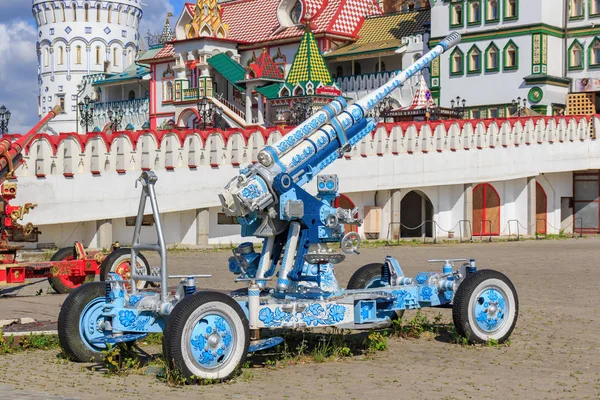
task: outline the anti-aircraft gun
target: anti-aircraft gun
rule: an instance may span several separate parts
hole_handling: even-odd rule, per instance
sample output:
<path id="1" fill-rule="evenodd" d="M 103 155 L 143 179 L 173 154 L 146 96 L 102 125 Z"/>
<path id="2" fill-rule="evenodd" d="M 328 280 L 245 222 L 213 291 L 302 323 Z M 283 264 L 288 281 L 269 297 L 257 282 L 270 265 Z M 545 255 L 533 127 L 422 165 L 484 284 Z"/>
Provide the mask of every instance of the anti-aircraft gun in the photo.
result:
<path id="1" fill-rule="evenodd" d="M 343 224 L 360 224 L 355 211 L 337 208 L 332 204 L 338 193 L 337 176 L 317 175 L 375 129 L 375 122 L 366 116 L 382 99 L 435 58 L 459 42 L 460 35 L 454 32 L 418 61 L 380 88 L 348 107 L 343 97 L 336 99 L 277 142 L 261 150 L 258 162 L 241 171 L 220 196 L 224 211 L 239 220 L 243 235 L 264 238 L 262 253 L 255 252 L 252 243 L 243 243 L 234 250 L 228 268 L 238 276 L 237 282 L 247 282 L 248 287 L 228 292 L 196 289 L 196 278 L 210 277 L 206 275 L 169 275 L 166 261 L 167 251 L 155 189 L 158 176 L 152 171 L 144 171 L 138 180 L 142 187 L 131 252 L 131 264 L 140 256 L 139 251 L 157 251 L 161 259 L 160 273 L 144 274 L 136 268 L 128 281 L 115 274 L 106 283 L 96 282 L 81 286 L 65 300 L 59 316 L 58 327 L 61 346 L 69 358 L 81 362 L 100 361 L 109 345 L 138 340 L 153 332 L 163 332 L 164 359 L 187 378 L 228 379 L 244 361 L 247 354 L 275 346 L 284 340 L 280 337 L 261 338 L 261 330 L 330 327 L 345 329 L 370 329 L 387 327 L 406 310 L 428 307 L 452 307 L 456 332 L 475 343 L 492 339 L 502 342 L 507 340 L 515 326 L 518 313 L 518 300 L 515 288 L 506 276 L 494 270 L 477 270 L 474 260 L 459 259 L 429 260 L 444 263 L 440 272 L 420 272 L 413 278 L 405 276 L 397 260 L 389 256 L 381 263 L 368 263 L 354 273 L 346 289 L 339 288 L 332 266 L 343 260 L 346 253 L 358 252 L 360 238 L 354 232 L 344 233 Z M 141 229 L 148 198 L 156 224 L 157 243 L 141 243 Z M 302 186 L 316 177 L 318 196 L 310 195 Z M 160 292 L 137 288 L 146 281 L 160 284 Z M 280 264 L 275 288 L 266 288 Z M 340 243 L 342 252 L 337 253 L 327 248 L 330 243 Z M 179 279 L 177 290 L 168 290 L 169 279 Z M 458 268 L 454 268 L 455 262 L 465 262 Z"/>
<path id="2" fill-rule="evenodd" d="M 344 98 L 338 97 L 277 142 L 261 150 L 258 155 L 258 162 L 241 171 L 226 187 L 220 198 L 225 213 L 238 218 L 242 228 L 242 236 L 253 236 L 264 238 L 263 249 L 260 258 L 241 256 L 251 254 L 248 243 L 238 250 L 230 264 L 230 269 L 256 279 L 260 288 L 266 287 L 264 279 L 272 276 L 280 259 L 282 265 L 276 285 L 277 291 L 286 291 L 292 281 L 315 280 L 315 277 L 302 276 L 302 270 L 306 268 L 306 264 L 334 264 L 345 259 L 344 253 L 358 252 L 360 238 L 356 232 L 344 233 L 344 224 L 358 225 L 362 222 L 356 217 L 358 211 L 333 207 L 333 201 L 338 195 L 338 178 L 334 175 L 317 175 L 375 129 L 377 124 L 367 115 L 377 104 L 442 53 L 460 42 L 460 34 L 452 33 L 422 58 L 378 89 L 348 107 Z M 318 195 L 314 196 L 301 188 L 317 176 Z M 326 244 L 340 242 L 343 253 L 335 253 L 326 249 Z"/>

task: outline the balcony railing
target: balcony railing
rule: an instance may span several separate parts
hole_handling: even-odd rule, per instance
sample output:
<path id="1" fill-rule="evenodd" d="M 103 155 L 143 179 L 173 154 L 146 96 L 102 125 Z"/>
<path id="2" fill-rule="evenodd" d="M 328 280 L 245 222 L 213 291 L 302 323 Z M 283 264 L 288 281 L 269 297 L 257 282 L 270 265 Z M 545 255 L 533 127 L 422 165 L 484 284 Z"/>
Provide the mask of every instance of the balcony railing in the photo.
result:
<path id="1" fill-rule="evenodd" d="M 400 70 L 394 71 L 385 71 L 373 73 L 357 75 L 349 75 L 336 78 L 336 82 L 342 92 L 351 92 L 376 89 L 384 84 L 390 79 L 398 74 Z"/>
<path id="2" fill-rule="evenodd" d="M 183 101 L 198 100 L 199 98 L 199 89 L 197 88 L 189 88 L 187 89 L 183 89 Z"/>
<path id="3" fill-rule="evenodd" d="M 125 129 L 129 124 L 133 125 L 135 129 L 140 129 L 145 123 L 149 121 L 149 98 L 144 98 L 142 99 L 135 99 L 131 100 L 95 103 L 94 108 L 93 118 L 95 126 L 101 129 L 109 123 L 108 112 L 109 110 L 122 109 L 124 114 L 123 122 L 121 128 Z"/>

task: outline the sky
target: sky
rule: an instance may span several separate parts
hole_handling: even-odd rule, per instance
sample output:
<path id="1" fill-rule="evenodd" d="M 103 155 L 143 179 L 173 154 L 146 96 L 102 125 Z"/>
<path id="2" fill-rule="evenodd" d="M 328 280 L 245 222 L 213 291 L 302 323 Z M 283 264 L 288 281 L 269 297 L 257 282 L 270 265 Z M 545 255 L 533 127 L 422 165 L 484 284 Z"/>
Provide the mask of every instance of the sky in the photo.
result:
<path id="1" fill-rule="evenodd" d="M 0 105 L 5 105 L 12 113 L 9 128 L 9 133 L 25 133 L 38 122 L 37 107 L 37 99 L 38 93 L 36 43 L 37 37 L 35 23 L 31 11 L 32 0 L 0 0 L 0 56 Z M 164 18 L 168 12 L 172 12 L 178 17 L 185 1 L 181 0 L 143 0 L 144 8 L 144 14 L 140 28 L 141 37 L 150 29 L 153 32 L 161 31 L 164 24 Z"/>

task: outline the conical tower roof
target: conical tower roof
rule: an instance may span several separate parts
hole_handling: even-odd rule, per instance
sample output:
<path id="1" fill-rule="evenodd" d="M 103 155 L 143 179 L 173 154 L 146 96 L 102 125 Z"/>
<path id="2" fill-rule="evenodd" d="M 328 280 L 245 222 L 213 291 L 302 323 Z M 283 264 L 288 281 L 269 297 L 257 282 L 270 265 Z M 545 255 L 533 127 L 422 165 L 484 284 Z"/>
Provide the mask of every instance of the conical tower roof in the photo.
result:
<path id="1" fill-rule="evenodd" d="M 435 104 L 432 98 L 431 93 L 424 79 L 423 75 L 421 75 L 416 90 L 413 100 L 410 106 L 401 108 L 403 110 L 424 109 L 428 107 L 434 107 Z"/>
<path id="2" fill-rule="evenodd" d="M 289 90 L 289 94 L 293 95 L 299 85 L 302 89 L 303 94 L 314 94 L 314 91 L 320 86 L 333 86 L 334 82 L 321 53 L 314 35 L 307 25 L 307 30 L 303 36 L 290 70 L 286 78 L 285 83 L 281 90 L 285 93 L 285 89 Z"/>

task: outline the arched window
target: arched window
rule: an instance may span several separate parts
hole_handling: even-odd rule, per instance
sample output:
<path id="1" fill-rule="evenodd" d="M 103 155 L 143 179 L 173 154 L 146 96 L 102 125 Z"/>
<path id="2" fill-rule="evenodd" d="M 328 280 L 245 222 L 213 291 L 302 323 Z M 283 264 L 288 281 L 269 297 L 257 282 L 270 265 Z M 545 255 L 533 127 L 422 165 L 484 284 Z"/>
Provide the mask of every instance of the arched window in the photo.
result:
<path id="1" fill-rule="evenodd" d="M 494 72 L 499 70 L 499 64 L 498 59 L 499 51 L 497 47 L 493 42 L 487 49 L 486 52 L 486 72 Z"/>
<path id="2" fill-rule="evenodd" d="M 96 22 L 101 22 L 101 5 L 99 2 L 96 6 Z"/>
<path id="3" fill-rule="evenodd" d="M 110 23 L 111 23 L 111 21 L 112 15 L 111 17 L 112 9 L 112 5 L 109 5 L 107 11 L 108 13 L 107 18 L 107 22 Z"/>
<path id="4" fill-rule="evenodd" d="M 336 75 L 338 78 L 343 76 L 343 67 L 341 66 L 337 66 L 336 71 Z"/>
<path id="5" fill-rule="evenodd" d="M 479 49 L 475 46 L 473 46 L 468 53 L 468 70 L 467 68 L 468 73 L 477 73 L 481 71 L 481 53 Z"/>
<path id="6" fill-rule="evenodd" d="M 386 71 L 386 67 L 385 62 L 382 61 L 380 65 L 379 61 L 376 65 L 376 72 L 379 72 Z"/>
<path id="7" fill-rule="evenodd" d="M 469 14 L 468 23 L 471 24 L 479 24 L 481 20 L 481 7 L 479 1 L 474 1 L 469 3 Z"/>
<path id="8" fill-rule="evenodd" d="M 62 46 L 58 48 L 58 65 L 63 65 L 64 59 L 64 50 Z"/>
<path id="9" fill-rule="evenodd" d="M 128 50 L 127 58 L 127 62 L 128 66 L 133 64 L 133 52 L 132 50 Z"/>
<path id="10" fill-rule="evenodd" d="M 570 18 L 581 18 L 584 16 L 583 5 L 583 0 L 570 0 Z"/>
<path id="11" fill-rule="evenodd" d="M 459 4 L 454 4 L 452 5 L 451 26 L 462 26 L 463 24 L 463 12 L 462 3 L 457 3 Z"/>
<path id="12" fill-rule="evenodd" d="M 135 91 L 131 90 L 130 92 L 129 90 L 128 96 L 128 100 L 134 100 L 136 97 Z"/>
<path id="13" fill-rule="evenodd" d="M 72 3 L 73 19 L 74 22 L 77 22 L 77 7 L 76 3 Z"/>
<path id="14" fill-rule="evenodd" d="M 118 8 L 117 11 L 117 22 L 120 26 L 121 22 L 121 16 L 122 12 L 120 8 Z"/>
<path id="15" fill-rule="evenodd" d="M 423 56 L 419 53 L 418 53 L 414 55 L 413 59 L 413 63 L 415 63 Z"/>
<path id="16" fill-rule="evenodd" d="M 113 50 L 113 64 L 114 66 L 118 66 L 118 50 L 119 49 L 115 48 Z"/>
<path id="17" fill-rule="evenodd" d="M 171 81 L 167 81 L 165 87 L 166 88 L 165 93 L 164 100 L 167 101 L 173 101 L 173 82 Z"/>
<path id="18" fill-rule="evenodd" d="M 518 0 L 508 0 L 505 7 L 505 20 L 516 19 L 518 15 Z"/>
<path id="19" fill-rule="evenodd" d="M 489 21 L 497 21 L 499 17 L 499 11 L 498 0 L 488 0 L 487 7 L 487 11 L 486 20 Z"/>
<path id="20" fill-rule="evenodd" d="M 61 3 L 62 18 L 62 22 L 66 22 L 66 14 L 65 7 L 64 3 Z"/>
<path id="21" fill-rule="evenodd" d="M 589 60 L 590 66 L 594 66 L 595 67 L 600 66 L 600 39 L 596 38 L 591 42 L 590 49 Z"/>
<path id="22" fill-rule="evenodd" d="M 518 48 L 511 40 L 507 45 L 504 50 L 504 69 L 507 70 L 514 69 L 518 69 Z"/>
<path id="23" fill-rule="evenodd" d="M 84 18 L 85 22 L 88 22 L 89 20 L 89 6 L 90 5 L 86 4 L 84 6 Z"/>
<path id="24" fill-rule="evenodd" d="M 48 67 L 49 65 L 49 52 L 48 48 L 44 48 L 43 55 L 43 63 L 45 67 Z"/>
<path id="25" fill-rule="evenodd" d="M 362 74 L 362 70 L 360 62 L 354 61 L 354 74 L 356 75 L 360 75 Z"/>
<path id="26" fill-rule="evenodd" d="M 583 69 L 583 48 L 581 44 L 576 40 L 572 44 L 569 49 L 569 70 L 578 70 Z"/>
<path id="27" fill-rule="evenodd" d="M 101 50 L 100 46 L 97 46 L 96 49 L 96 64 L 99 65 L 101 64 Z"/>
<path id="28" fill-rule="evenodd" d="M 76 49 L 76 64 L 82 64 L 82 50 L 81 46 L 77 46 Z"/>
<path id="29" fill-rule="evenodd" d="M 457 48 L 452 52 L 451 57 L 451 75 L 462 75 L 464 71 L 463 60 L 464 62 L 464 55 L 460 49 L 458 48 Z"/>

